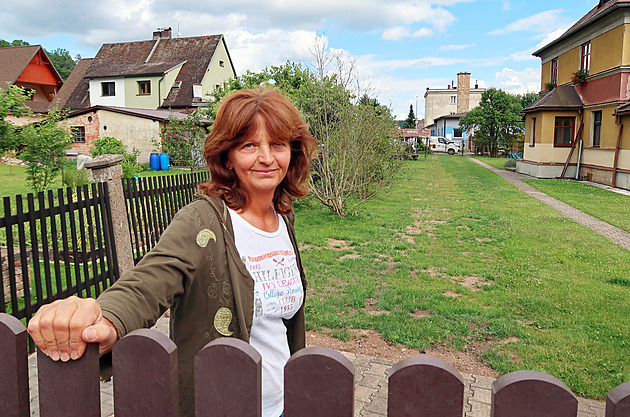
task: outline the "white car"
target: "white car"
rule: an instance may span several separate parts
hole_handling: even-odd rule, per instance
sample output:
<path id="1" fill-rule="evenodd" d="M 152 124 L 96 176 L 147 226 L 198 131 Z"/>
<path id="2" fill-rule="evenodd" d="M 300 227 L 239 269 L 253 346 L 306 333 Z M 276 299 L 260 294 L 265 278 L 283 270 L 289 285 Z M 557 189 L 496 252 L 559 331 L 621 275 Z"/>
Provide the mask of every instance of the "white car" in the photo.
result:
<path id="1" fill-rule="evenodd" d="M 460 145 L 458 142 L 454 142 L 444 137 L 436 136 L 430 136 L 429 139 L 429 144 L 430 148 L 434 151 L 447 153 L 451 155 L 460 152 Z"/>

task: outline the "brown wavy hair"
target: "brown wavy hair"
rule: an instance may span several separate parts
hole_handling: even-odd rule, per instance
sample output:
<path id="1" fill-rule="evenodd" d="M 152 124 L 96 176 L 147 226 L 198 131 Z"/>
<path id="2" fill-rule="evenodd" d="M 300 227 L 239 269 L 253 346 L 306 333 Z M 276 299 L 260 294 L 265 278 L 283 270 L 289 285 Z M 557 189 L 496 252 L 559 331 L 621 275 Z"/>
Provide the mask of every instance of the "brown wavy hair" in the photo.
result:
<path id="1" fill-rule="evenodd" d="M 242 188 L 234 171 L 227 168 L 228 153 L 256 130 L 258 122 L 256 119 L 262 119 L 269 134 L 278 140 L 290 143 L 291 157 L 286 176 L 276 189 L 273 198 L 273 205 L 277 213 L 284 214 L 291 212 L 293 199 L 305 196 L 308 192 L 307 180 L 309 176 L 312 158 L 317 147 L 316 141 L 310 133 L 307 125 L 291 102 L 283 95 L 274 89 L 260 88 L 253 90 L 239 90 L 225 97 L 217 112 L 211 132 L 206 138 L 204 146 L 204 156 L 212 179 L 200 185 L 200 191 L 208 195 L 222 198 L 231 209 L 238 210 L 246 206 L 248 197 Z"/>

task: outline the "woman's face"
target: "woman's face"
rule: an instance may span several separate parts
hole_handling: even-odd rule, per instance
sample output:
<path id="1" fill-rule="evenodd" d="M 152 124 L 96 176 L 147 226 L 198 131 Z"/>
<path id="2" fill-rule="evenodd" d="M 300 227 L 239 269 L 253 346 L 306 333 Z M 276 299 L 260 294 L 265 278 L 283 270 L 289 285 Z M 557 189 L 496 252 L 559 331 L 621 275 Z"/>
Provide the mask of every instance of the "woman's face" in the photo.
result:
<path id="1" fill-rule="evenodd" d="M 226 165 L 228 169 L 233 169 L 239 180 L 240 185 L 249 198 L 255 199 L 273 193 L 284 178 L 287 172 L 291 158 L 290 143 L 277 140 L 269 135 L 263 122 L 257 117 L 257 127 L 254 132 L 229 151 Z"/>

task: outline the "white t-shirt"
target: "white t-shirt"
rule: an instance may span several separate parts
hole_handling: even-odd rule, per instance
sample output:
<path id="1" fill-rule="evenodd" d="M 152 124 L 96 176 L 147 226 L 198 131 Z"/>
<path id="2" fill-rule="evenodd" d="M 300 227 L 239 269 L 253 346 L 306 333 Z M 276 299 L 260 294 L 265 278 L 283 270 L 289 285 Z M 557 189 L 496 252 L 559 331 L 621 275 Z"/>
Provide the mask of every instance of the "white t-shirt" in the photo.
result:
<path id="1" fill-rule="evenodd" d="M 249 343 L 262 355 L 262 417 L 279 417 L 284 408 L 283 393 L 284 379 L 284 367 L 290 356 L 286 330 L 282 319 L 291 319 L 299 309 L 304 299 L 303 288 L 294 250 L 290 240 L 286 224 L 280 216 L 278 230 L 271 233 L 255 228 L 234 211 L 229 209 L 232 222 L 237 250 L 255 282 L 254 295 L 254 314 Z"/>

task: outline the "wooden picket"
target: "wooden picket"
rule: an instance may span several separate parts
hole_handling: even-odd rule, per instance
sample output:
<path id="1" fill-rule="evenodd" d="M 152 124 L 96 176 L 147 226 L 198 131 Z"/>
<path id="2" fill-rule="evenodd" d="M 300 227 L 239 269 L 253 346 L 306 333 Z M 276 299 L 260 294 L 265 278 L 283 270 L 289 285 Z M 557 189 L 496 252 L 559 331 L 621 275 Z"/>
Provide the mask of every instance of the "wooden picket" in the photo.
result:
<path id="1" fill-rule="evenodd" d="M 117 343 L 113 351 L 114 403 L 116 417 L 176 417 L 178 413 L 177 369 L 177 348 L 170 339 L 157 331 L 144 329 L 132 332 Z M 197 416 L 261 416 L 261 357 L 250 345 L 237 339 L 223 338 L 211 342 L 200 351 L 194 360 Z M 309 347 L 293 355 L 285 367 L 285 417 L 351 417 L 354 413 L 354 365 L 340 353 L 327 348 Z M 462 417 L 463 412 L 463 377 L 450 365 L 432 357 L 421 356 L 402 360 L 390 369 L 388 393 L 388 417 L 424 416 Z M 37 356 L 40 417 L 83 417 L 100 416 L 99 361 L 97 345 L 90 345 L 81 360 L 66 362 L 54 362 L 39 351 Z M 522 416 L 577 417 L 577 399 L 565 384 L 550 375 L 535 371 L 517 371 L 500 377 L 492 384 L 491 417 Z M 20 320 L 0 312 L 0 416 L 25 417 L 30 416 L 26 330 Z M 611 389 L 606 400 L 606 417 L 630 417 L 630 381 Z"/>

